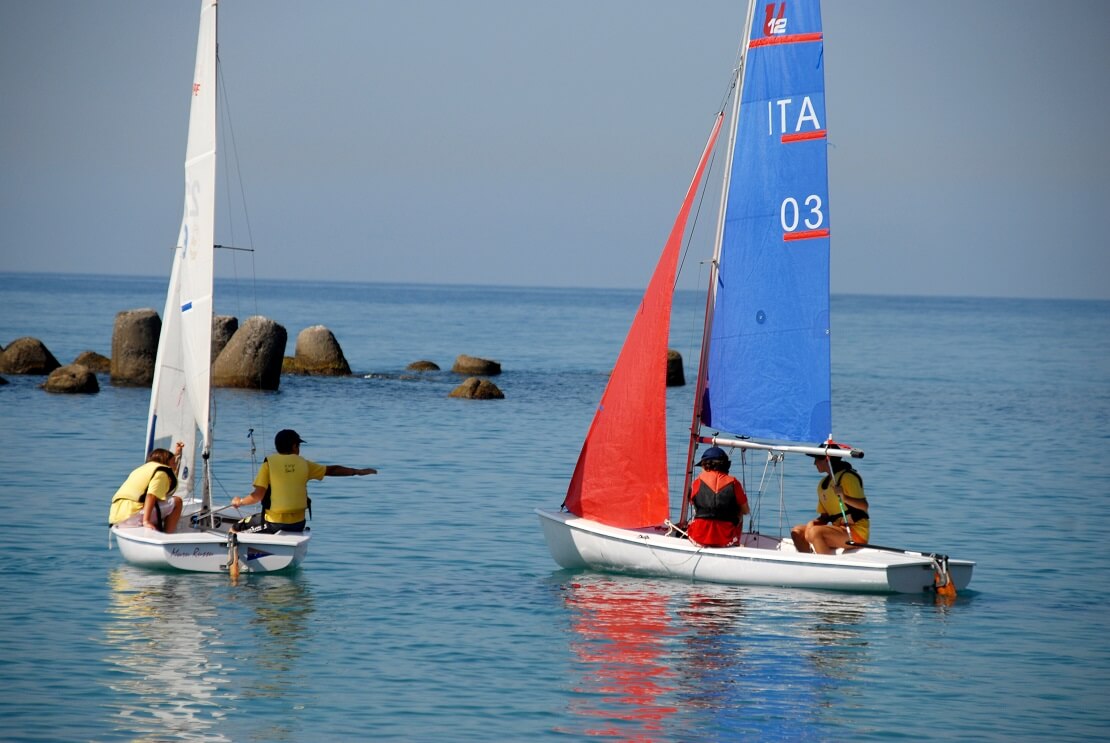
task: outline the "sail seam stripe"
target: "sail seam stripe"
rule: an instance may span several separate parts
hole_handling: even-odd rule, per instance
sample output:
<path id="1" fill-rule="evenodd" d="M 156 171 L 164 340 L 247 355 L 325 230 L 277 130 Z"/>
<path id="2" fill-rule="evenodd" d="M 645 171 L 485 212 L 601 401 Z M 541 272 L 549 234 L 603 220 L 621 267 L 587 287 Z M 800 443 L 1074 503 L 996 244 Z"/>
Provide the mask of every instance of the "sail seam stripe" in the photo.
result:
<path id="1" fill-rule="evenodd" d="M 812 230 L 789 233 L 784 233 L 783 238 L 784 241 L 793 241 L 818 238 L 825 238 L 829 237 L 829 229 L 824 229 Z"/>
<path id="2" fill-rule="evenodd" d="M 781 143 L 788 143 L 818 139 L 823 139 L 827 137 L 827 131 L 823 129 L 810 132 L 806 132 L 789 134 L 784 134 L 781 138 Z"/>
<path id="3" fill-rule="evenodd" d="M 752 40 L 749 44 L 749 49 L 753 48 L 776 45 L 817 42 L 822 41 L 823 35 L 820 31 L 812 33 L 767 37 Z"/>

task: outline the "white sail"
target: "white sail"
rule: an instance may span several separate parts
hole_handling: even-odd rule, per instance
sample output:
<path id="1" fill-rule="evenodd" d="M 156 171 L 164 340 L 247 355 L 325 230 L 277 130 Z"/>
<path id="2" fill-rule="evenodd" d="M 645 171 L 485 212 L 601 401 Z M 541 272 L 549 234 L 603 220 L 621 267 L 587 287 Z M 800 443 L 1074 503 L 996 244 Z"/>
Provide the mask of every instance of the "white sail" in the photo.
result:
<path id="1" fill-rule="evenodd" d="M 171 449 L 177 441 L 185 442 L 186 452 L 178 472 L 178 490 L 185 503 L 174 531 L 167 532 L 138 525 L 117 524 L 110 530 L 124 558 L 133 565 L 238 575 L 239 571 L 266 573 L 296 568 L 306 557 L 310 536 L 308 530 L 296 533 L 230 532 L 236 518 L 219 513 L 227 509 L 212 509 L 209 470 L 211 438 L 211 339 L 212 335 L 216 133 L 217 0 L 202 0 L 195 72 L 193 80 L 185 168 L 184 211 L 164 309 L 147 426 L 146 451 L 156 448 Z"/>
<path id="2" fill-rule="evenodd" d="M 195 495 L 193 484 L 197 453 L 207 451 L 210 443 L 210 385 L 213 300 L 213 275 L 216 144 L 216 48 L 217 0 L 203 0 L 193 83 L 185 164 L 185 192 L 183 216 L 163 315 L 148 418 L 146 450 L 158 447 L 171 449 L 176 441 L 185 441 L 186 451 L 180 472 L 180 487 Z"/>

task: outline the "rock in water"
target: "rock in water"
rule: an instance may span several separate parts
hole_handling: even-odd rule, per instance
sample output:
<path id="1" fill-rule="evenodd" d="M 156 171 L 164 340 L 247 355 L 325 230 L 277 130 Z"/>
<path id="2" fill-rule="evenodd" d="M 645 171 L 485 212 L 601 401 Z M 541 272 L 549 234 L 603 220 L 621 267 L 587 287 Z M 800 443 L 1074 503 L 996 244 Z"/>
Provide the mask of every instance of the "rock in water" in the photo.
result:
<path id="1" fill-rule="evenodd" d="M 74 360 L 73 364 L 79 364 L 84 366 L 94 373 L 110 373 L 111 367 L 110 359 L 98 353 L 89 350 L 83 352 Z"/>
<path id="2" fill-rule="evenodd" d="M 212 318 L 212 353 L 211 357 L 213 361 L 218 357 L 220 353 L 230 340 L 238 329 L 238 319 L 232 316 L 219 315 Z"/>
<path id="3" fill-rule="evenodd" d="M 158 314 L 155 310 L 147 308 L 120 312 L 116 314 L 112 340 L 110 371 L 110 377 L 112 385 L 131 386 L 150 386 L 153 379 L 161 321 Z"/>
<path id="4" fill-rule="evenodd" d="M 284 350 L 287 342 L 287 332 L 284 327 L 269 319 L 261 316 L 254 316 L 247 319 L 234 334 L 213 364 L 212 381 L 213 386 L 271 390 L 279 389 Z"/>
<path id="5" fill-rule="evenodd" d="M 99 392 L 99 385 L 95 374 L 86 366 L 75 363 L 60 367 L 51 372 L 42 387 L 45 391 L 55 393 L 79 393 L 90 394 Z"/>
<path id="6" fill-rule="evenodd" d="M 289 372 L 316 375 L 345 376 L 351 374 L 351 369 L 335 336 L 328 328 L 322 325 L 316 325 L 303 330 L 298 334 L 295 346 L 295 353 L 292 364 L 286 364 L 284 368 Z"/>
<path id="7" fill-rule="evenodd" d="M 470 399 L 504 399 L 504 395 L 500 389 L 494 384 L 488 380 L 470 377 L 452 391 L 448 397 Z"/>
<path id="8" fill-rule="evenodd" d="M 40 340 L 32 337 L 22 337 L 9 344 L 0 354 L 0 372 L 14 374 L 48 374 L 61 366 L 59 362 Z"/>
<path id="9" fill-rule="evenodd" d="M 670 387 L 677 386 L 684 386 L 685 382 L 682 357 L 680 353 L 672 349 L 667 349 L 666 386 Z"/>
<path id="10" fill-rule="evenodd" d="M 451 371 L 462 374 L 490 376 L 501 374 L 501 366 L 499 362 L 482 358 L 461 354 L 456 359 Z"/>

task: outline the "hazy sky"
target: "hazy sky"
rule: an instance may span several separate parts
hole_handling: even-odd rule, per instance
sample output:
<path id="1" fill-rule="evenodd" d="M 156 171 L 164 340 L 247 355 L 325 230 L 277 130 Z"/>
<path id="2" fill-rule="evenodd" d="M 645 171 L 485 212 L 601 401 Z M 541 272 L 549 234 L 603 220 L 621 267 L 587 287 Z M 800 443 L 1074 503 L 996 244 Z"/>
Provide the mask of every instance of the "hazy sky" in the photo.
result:
<path id="1" fill-rule="evenodd" d="M 638 0 L 369 1 L 222 0 L 219 49 L 256 258 L 220 258 L 219 273 L 254 271 L 259 277 L 447 283 L 641 287 L 651 274 L 724 91 L 743 23 L 745 2 Z M 1110 253 L 1103 223 L 1110 214 L 1110 42 L 1110 4 L 1099 0 L 930 0 L 830 0 L 824 6 L 834 293 L 1110 298 Z M 166 275 L 182 211 L 185 135 L 199 8 L 196 0 L 0 0 L 0 270 Z M 241 218 L 222 242 L 250 243 Z M 229 161 L 230 137 L 223 137 L 221 159 Z"/>

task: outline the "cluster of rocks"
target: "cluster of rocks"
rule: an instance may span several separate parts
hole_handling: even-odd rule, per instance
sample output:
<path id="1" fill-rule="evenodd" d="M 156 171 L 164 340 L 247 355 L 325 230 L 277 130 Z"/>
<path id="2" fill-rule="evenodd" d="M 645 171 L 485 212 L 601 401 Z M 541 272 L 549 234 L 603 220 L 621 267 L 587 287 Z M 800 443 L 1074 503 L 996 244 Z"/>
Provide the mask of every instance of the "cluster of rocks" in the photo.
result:
<path id="1" fill-rule="evenodd" d="M 288 336 L 284 327 L 270 319 L 260 316 L 249 317 L 241 326 L 236 318 L 227 316 L 213 317 L 212 347 L 212 382 L 213 386 L 278 390 L 281 373 L 349 375 L 351 370 L 334 335 L 322 325 L 307 328 L 298 335 L 293 357 L 283 358 Z M 71 364 L 62 366 L 41 341 L 31 337 L 20 338 L 0 350 L 0 373 L 48 375 L 42 389 L 52 392 L 93 393 L 100 391 L 96 373 L 108 374 L 112 384 L 119 386 L 151 386 L 154 374 L 158 341 L 162 325 L 159 315 L 153 308 L 119 312 L 115 318 L 110 359 L 91 351 L 82 352 Z"/>
<path id="2" fill-rule="evenodd" d="M 495 361 L 466 355 L 458 355 L 452 367 L 452 372 L 460 374 L 466 374 L 467 378 L 450 393 L 448 397 L 470 399 L 503 399 L 505 394 L 492 382 L 480 376 L 501 375 L 501 364 Z"/>
<path id="3" fill-rule="evenodd" d="M 240 326 L 236 317 L 216 316 L 213 320 L 211 353 L 213 386 L 270 390 L 278 390 L 282 374 L 341 376 L 351 375 L 351 369 L 334 334 L 326 326 L 318 325 L 303 329 L 296 338 L 294 357 L 283 356 L 288 337 L 284 327 L 267 317 L 251 316 Z M 40 340 L 30 337 L 17 338 L 5 348 L 0 346 L 0 373 L 48 376 L 41 388 L 49 392 L 70 393 L 95 393 L 99 391 L 98 374 L 108 374 L 114 386 L 151 386 L 153 379 L 161 320 L 154 309 L 120 311 L 115 318 L 110 359 L 92 351 L 84 351 L 70 364 L 62 366 Z M 488 377 L 501 374 L 501 365 L 497 361 L 461 354 L 455 360 L 450 372 L 466 376 L 465 380 L 449 393 L 449 397 L 471 399 L 504 399 L 504 394 Z M 681 356 L 677 351 L 667 350 L 667 386 L 685 385 Z M 440 367 L 432 361 L 420 360 L 407 365 L 407 370 L 418 372 L 440 371 Z M 0 386 L 8 381 L 0 376 Z"/>

